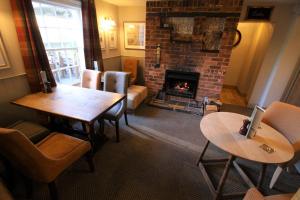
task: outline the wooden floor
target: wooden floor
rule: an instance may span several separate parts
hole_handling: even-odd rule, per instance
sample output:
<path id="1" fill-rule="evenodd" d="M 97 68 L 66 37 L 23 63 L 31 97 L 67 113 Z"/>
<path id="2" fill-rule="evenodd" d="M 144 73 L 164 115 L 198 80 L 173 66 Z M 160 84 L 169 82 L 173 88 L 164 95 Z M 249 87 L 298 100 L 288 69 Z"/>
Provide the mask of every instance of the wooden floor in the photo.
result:
<path id="1" fill-rule="evenodd" d="M 221 94 L 221 102 L 227 104 L 237 105 L 247 107 L 246 98 L 240 95 L 236 89 L 232 88 L 223 87 Z"/>

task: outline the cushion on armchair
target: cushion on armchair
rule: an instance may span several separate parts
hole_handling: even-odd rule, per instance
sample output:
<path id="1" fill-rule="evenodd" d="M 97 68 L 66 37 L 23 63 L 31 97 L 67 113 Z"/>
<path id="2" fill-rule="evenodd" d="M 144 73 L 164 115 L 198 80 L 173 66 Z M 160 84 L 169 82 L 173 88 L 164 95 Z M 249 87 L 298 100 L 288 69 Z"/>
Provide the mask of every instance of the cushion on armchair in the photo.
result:
<path id="1" fill-rule="evenodd" d="M 250 188 L 247 192 L 244 198 L 242 199 L 245 200 L 291 200 L 291 199 L 293 196 L 293 194 L 281 194 L 268 196 L 264 196 L 255 188 Z"/>

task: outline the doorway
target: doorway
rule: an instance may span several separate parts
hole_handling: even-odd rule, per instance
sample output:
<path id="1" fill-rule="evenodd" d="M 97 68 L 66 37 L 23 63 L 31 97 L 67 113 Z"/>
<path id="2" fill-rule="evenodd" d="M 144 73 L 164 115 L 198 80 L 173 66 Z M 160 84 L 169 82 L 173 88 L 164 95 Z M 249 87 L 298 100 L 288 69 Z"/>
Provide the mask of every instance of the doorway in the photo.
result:
<path id="1" fill-rule="evenodd" d="M 241 41 L 239 45 L 233 48 L 228 69 L 225 76 L 223 89 L 221 93 L 221 101 L 226 104 L 231 104 L 246 107 L 256 81 L 261 66 L 271 38 L 273 33 L 273 24 L 266 22 L 240 22 L 237 28 L 241 33 Z"/>

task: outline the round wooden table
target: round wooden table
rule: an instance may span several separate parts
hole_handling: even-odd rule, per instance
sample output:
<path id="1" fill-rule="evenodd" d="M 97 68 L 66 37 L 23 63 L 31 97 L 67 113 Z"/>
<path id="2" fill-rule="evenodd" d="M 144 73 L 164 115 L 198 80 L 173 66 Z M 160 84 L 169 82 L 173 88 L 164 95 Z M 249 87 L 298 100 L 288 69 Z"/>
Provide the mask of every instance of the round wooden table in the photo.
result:
<path id="1" fill-rule="evenodd" d="M 214 196 L 214 199 L 218 199 L 222 197 L 231 197 L 243 195 L 245 193 L 222 194 L 222 190 L 230 168 L 233 165 L 244 181 L 251 187 L 256 187 L 241 168 L 235 161 L 236 158 L 240 158 L 260 163 L 263 165 L 259 175 L 258 181 L 256 186 L 260 187 L 264 176 L 265 170 L 267 164 L 278 164 L 287 162 L 293 158 L 294 154 L 294 149 L 287 139 L 280 133 L 266 124 L 262 123 L 254 138 L 248 139 L 244 136 L 239 134 L 240 127 L 243 125 L 243 120 L 249 118 L 246 116 L 234 113 L 224 112 L 218 112 L 207 115 L 200 121 L 200 128 L 207 141 L 203 150 L 197 163 L 210 189 Z M 217 164 L 221 162 L 226 162 L 226 165 L 217 188 L 215 188 L 205 168 L 205 164 Z M 210 142 L 230 155 L 228 159 L 222 159 L 204 160 L 203 157 Z M 266 151 L 263 147 L 267 147 L 271 152 Z"/>

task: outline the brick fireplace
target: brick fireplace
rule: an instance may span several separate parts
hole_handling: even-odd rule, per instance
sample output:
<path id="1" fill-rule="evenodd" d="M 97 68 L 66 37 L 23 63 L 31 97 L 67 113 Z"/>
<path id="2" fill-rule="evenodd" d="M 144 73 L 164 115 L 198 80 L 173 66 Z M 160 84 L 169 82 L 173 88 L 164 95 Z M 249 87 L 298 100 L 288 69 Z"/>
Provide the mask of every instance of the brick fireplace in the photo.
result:
<path id="1" fill-rule="evenodd" d="M 188 72 L 196 72 L 200 74 L 195 99 L 200 100 L 205 96 L 213 98 L 219 98 L 223 83 L 225 73 L 228 67 L 231 53 L 232 45 L 234 41 L 235 33 L 242 6 L 243 0 L 186 0 L 168 1 L 147 1 L 146 16 L 146 48 L 145 69 L 144 73 L 146 85 L 151 93 L 156 93 L 164 88 L 166 70 L 172 70 Z M 174 39 L 177 35 L 173 34 L 174 28 L 171 30 L 168 24 L 162 24 L 166 21 L 172 21 L 174 18 L 193 25 L 193 30 L 187 41 L 186 37 L 181 42 Z M 157 65 L 157 46 L 160 45 L 160 65 Z"/>

